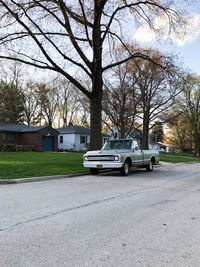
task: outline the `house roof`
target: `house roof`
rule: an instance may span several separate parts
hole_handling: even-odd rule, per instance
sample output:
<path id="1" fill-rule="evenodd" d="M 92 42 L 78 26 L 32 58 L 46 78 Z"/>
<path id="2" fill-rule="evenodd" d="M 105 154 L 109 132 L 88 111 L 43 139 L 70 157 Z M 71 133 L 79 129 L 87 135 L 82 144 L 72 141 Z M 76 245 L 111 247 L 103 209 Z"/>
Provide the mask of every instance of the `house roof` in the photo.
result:
<path id="1" fill-rule="evenodd" d="M 37 126 L 33 127 L 25 125 L 15 124 L 11 124 L 1 123 L 0 126 L 0 131 L 18 132 L 22 133 L 35 132 L 39 132 L 39 131 L 44 129 L 50 126 Z"/>
<path id="2" fill-rule="evenodd" d="M 129 135 L 131 138 L 140 139 L 142 138 L 142 132 L 140 130 L 136 129 L 132 129 L 129 133 Z"/>
<path id="3" fill-rule="evenodd" d="M 70 125 L 68 126 L 62 127 L 57 129 L 57 131 L 61 134 L 79 134 L 90 135 L 90 129 L 82 126 Z M 109 135 L 105 134 L 102 134 L 102 136 L 106 137 Z"/>
<path id="4" fill-rule="evenodd" d="M 85 134 L 90 135 L 90 129 L 86 128 L 86 127 L 71 125 L 63 127 L 57 129 L 58 132 L 64 134 L 64 133 L 69 134 Z"/>
<path id="5" fill-rule="evenodd" d="M 160 146 L 165 148 L 169 145 L 167 145 L 161 142 L 157 142 Z"/>
<path id="6" fill-rule="evenodd" d="M 142 137 L 142 131 L 138 129 L 134 128 L 133 129 L 129 129 L 127 126 L 125 129 L 126 134 L 128 133 L 127 137 L 128 136 L 130 138 L 137 139 L 141 139 Z M 118 132 L 118 130 L 116 126 L 115 126 L 112 128 L 114 132 Z M 111 137 L 112 135 L 112 131 L 109 131 L 108 133 Z"/>

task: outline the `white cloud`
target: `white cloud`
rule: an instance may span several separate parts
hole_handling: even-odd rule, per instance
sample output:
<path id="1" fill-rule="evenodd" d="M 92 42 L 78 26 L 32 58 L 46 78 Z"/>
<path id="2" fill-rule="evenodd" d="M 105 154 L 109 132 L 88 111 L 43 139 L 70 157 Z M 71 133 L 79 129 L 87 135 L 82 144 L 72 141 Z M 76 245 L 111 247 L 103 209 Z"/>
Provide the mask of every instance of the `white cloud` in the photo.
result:
<path id="1" fill-rule="evenodd" d="M 134 36 L 134 40 L 135 39 L 140 42 L 151 42 L 155 41 L 157 37 L 156 38 L 156 33 L 152 31 L 149 27 L 150 26 L 145 25 L 144 27 L 139 27 Z"/>
<path id="2" fill-rule="evenodd" d="M 200 14 L 194 14 L 191 16 L 191 20 L 189 24 L 186 29 L 186 33 L 178 38 L 173 34 L 171 37 L 172 41 L 179 46 L 182 46 L 188 43 L 191 43 L 195 41 L 200 35 Z"/>
<path id="3" fill-rule="evenodd" d="M 166 18 L 162 17 L 157 17 L 154 22 L 154 27 L 156 30 L 156 32 L 149 28 L 149 26 L 145 25 L 146 26 L 139 27 L 134 35 L 134 39 L 140 42 L 153 42 L 160 38 L 165 40 L 169 39 L 175 44 L 179 46 L 182 46 L 188 43 L 191 43 L 195 41 L 200 35 L 200 14 L 192 14 L 191 16 L 190 23 L 187 24 L 186 31 L 183 33 L 178 35 L 172 32 L 170 36 L 169 37 L 167 30 L 167 22 Z"/>

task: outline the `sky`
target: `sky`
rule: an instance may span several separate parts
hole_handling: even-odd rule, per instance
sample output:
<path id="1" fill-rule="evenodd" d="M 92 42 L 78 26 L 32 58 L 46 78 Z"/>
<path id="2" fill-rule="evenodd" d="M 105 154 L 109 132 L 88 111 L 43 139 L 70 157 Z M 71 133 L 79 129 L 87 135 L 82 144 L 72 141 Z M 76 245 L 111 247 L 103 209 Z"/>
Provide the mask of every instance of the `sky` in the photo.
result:
<path id="1" fill-rule="evenodd" d="M 193 73 L 200 75 L 200 0 L 186 8 L 188 13 L 192 17 L 191 22 L 187 29 L 187 34 L 185 34 L 180 39 L 176 36 L 171 36 L 172 42 L 168 41 L 168 36 L 164 36 L 163 38 L 165 41 L 164 45 L 158 42 L 158 40 L 153 32 L 152 32 L 146 27 L 138 28 L 133 37 L 136 41 L 142 44 L 158 47 L 160 49 L 164 52 L 171 52 L 179 57 L 181 62 L 183 62 L 183 66 L 188 69 Z"/>

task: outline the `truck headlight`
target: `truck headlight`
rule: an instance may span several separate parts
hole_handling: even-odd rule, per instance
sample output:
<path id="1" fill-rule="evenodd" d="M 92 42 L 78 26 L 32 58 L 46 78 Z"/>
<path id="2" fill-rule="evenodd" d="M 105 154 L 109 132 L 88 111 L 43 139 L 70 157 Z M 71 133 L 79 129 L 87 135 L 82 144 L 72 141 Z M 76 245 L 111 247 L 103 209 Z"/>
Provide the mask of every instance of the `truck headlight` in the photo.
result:
<path id="1" fill-rule="evenodd" d="M 119 160 L 119 156 L 114 156 L 114 160 L 117 161 Z"/>
<path id="2" fill-rule="evenodd" d="M 84 156 L 84 161 L 88 161 L 88 156 Z"/>

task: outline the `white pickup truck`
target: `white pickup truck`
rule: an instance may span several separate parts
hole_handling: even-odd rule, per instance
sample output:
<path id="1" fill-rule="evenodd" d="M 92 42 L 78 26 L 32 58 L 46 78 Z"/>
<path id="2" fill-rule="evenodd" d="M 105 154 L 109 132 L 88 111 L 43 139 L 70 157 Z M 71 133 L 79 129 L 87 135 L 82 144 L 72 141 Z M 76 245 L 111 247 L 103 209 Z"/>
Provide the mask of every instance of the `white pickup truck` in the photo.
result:
<path id="1" fill-rule="evenodd" d="M 128 176 L 130 167 L 144 167 L 148 171 L 153 171 L 153 165 L 159 162 L 159 155 L 158 151 L 154 150 L 141 150 L 138 140 L 134 139 L 122 139 L 120 140 L 110 140 L 105 143 L 101 150 L 97 151 L 88 151 L 83 157 L 83 163 L 84 167 L 86 167 L 90 169 L 91 174 L 98 174 L 100 169 L 109 169 L 120 170 L 122 176 Z"/>

